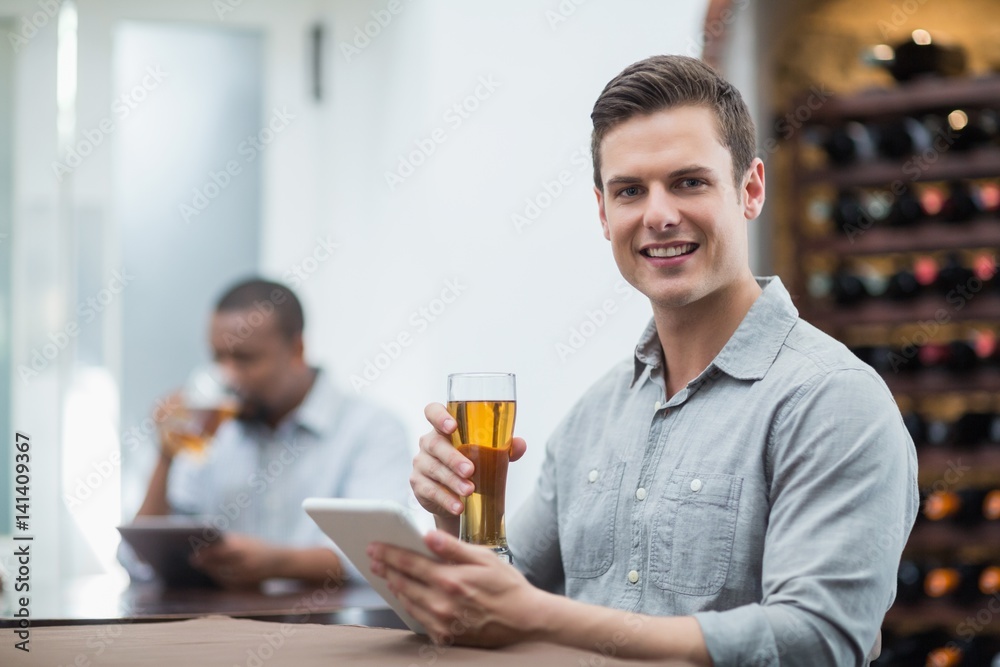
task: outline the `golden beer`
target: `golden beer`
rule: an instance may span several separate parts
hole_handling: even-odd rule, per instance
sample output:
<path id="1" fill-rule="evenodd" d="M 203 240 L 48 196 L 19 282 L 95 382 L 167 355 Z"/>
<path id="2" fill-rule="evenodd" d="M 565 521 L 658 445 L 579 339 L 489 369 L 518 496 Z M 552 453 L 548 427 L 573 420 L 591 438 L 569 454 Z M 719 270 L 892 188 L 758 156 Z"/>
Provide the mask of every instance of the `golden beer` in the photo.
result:
<path id="1" fill-rule="evenodd" d="M 506 554 L 507 548 L 504 521 L 506 479 L 517 404 L 512 400 L 495 401 L 448 401 L 448 410 L 458 425 L 451 437 L 454 446 L 474 464 L 475 469 L 470 479 L 475 488 L 471 495 L 463 499 L 464 507 L 460 522 L 460 540 L 473 544 L 489 546 Z"/>
<path id="2" fill-rule="evenodd" d="M 171 435 L 180 444 L 182 449 L 202 456 L 208 443 L 213 437 L 221 424 L 237 415 L 238 407 L 234 404 L 227 404 L 209 408 L 181 408 L 179 418 L 168 426 Z"/>

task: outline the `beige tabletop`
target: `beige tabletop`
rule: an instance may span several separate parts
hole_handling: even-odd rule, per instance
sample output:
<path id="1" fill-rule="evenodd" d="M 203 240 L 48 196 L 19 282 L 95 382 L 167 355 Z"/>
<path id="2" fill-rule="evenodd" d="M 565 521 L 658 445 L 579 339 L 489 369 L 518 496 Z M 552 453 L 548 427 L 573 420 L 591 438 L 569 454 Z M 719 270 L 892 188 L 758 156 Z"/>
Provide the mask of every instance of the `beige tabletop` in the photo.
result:
<path id="1" fill-rule="evenodd" d="M 613 659 L 608 647 L 608 656 L 539 643 L 530 643 L 494 650 L 435 645 L 409 631 L 350 626 L 332 626 L 308 624 L 286 624 L 213 616 L 183 621 L 62 626 L 31 628 L 28 654 L 15 648 L 16 636 L 13 629 L 0 629 L 0 665 L 99 667 L 172 666 L 276 667 L 287 666 L 303 667 L 344 665 L 371 666 L 427 667 L 434 665 L 515 665 L 519 667 L 610 667 L 626 665 L 649 664 Z"/>

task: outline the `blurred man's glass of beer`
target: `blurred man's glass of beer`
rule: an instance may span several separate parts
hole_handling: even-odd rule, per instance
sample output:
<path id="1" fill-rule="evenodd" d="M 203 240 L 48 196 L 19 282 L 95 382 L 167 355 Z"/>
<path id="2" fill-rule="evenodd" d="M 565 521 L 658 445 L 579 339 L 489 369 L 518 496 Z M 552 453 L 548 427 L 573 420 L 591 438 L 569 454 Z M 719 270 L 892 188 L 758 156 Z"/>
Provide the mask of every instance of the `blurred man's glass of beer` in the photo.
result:
<path id="1" fill-rule="evenodd" d="M 175 451 L 185 450 L 198 455 L 203 455 L 205 449 L 222 423 L 238 414 L 239 404 L 234 394 L 229 388 L 223 377 L 221 369 L 216 366 L 207 366 L 193 371 L 185 386 L 176 396 L 179 400 L 179 405 L 169 413 L 162 427 L 162 437 L 170 441 L 171 448 Z"/>
<path id="2" fill-rule="evenodd" d="M 506 479 L 516 411 L 515 375 L 505 373 L 462 373 L 448 375 L 448 411 L 456 419 L 457 427 L 452 436 L 453 445 L 474 464 L 475 469 L 470 480 L 475 488 L 471 495 L 463 499 L 464 507 L 460 522 L 460 539 L 471 544 L 488 546 L 504 561 L 513 562 L 507 543 L 504 522 Z"/>

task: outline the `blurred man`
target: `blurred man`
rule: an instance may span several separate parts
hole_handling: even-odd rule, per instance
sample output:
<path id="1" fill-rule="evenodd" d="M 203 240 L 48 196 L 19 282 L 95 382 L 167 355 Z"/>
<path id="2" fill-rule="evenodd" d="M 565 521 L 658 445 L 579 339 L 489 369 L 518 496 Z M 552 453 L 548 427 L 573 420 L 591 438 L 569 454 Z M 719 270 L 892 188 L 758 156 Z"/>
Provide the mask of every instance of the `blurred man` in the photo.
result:
<path id="1" fill-rule="evenodd" d="M 894 595 L 896 567 L 918 509 L 915 450 L 883 379 L 836 341 L 800 319 L 779 278 L 753 278 L 749 263 L 747 222 L 758 217 L 765 199 L 764 165 L 754 154 L 754 126 L 739 92 L 700 60 L 662 55 L 633 64 L 607 85 L 592 110 L 594 178 L 601 225 L 621 274 L 651 301 L 653 315 L 633 354 L 589 389 L 551 437 L 536 490 L 507 528 L 516 569 L 453 537 L 473 466 L 447 437 L 457 426 L 444 407 L 433 403 L 425 412 L 435 430 L 423 437 L 410 481 L 418 499 L 444 530 L 429 534 L 427 544 L 447 565 L 386 545 L 370 545 L 371 565 L 436 640 L 483 645 L 507 644 L 528 639 L 552 641 L 620 657 L 673 658 L 695 665 L 840 667 L 865 664 Z M 525 442 L 513 440 L 512 459 L 523 455 Z"/>
<path id="2" fill-rule="evenodd" d="M 343 566 L 318 528 L 301 508 L 301 501 L 309 496 L 393 499 L 405 504 L 411 455 L 402 426 L 391 414 L 337 390 L 323 371 L 306 364 L 303 339 L 304 316 L 298 298 L 284 285 L 262 280 L 251 280 L 235 285 L 220 298 L 211 320 L 210 343 L 215 358 L 238 396 L 241 408 L 237 418 L 221 425 L 202 459 L 184 452 L 176 439 L 161 431 L 160 455 L 138 516 L 178 513 L 215 516 L 215 525 L 225 528 L 223 539 L 197 551 L 193 563 L 225 587 L 249 587 L 275 577 L 320 581 L 344 576 Z"/>

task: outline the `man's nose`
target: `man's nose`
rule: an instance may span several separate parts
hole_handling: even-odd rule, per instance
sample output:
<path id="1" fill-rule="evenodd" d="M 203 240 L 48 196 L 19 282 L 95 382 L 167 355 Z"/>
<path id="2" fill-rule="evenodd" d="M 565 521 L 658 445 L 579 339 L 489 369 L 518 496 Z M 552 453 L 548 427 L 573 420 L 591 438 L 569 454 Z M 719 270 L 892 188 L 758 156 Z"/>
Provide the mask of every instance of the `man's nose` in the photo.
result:
<path id="1" fill-rule="evenodd" d="M 222 359 L 216 362 L 220 380 L 224 385 L 228 389 L 236 391 L 239 389 L 239 374 L 233 361 L 226 359 Z"/>
<path id="2" fill-rule="evenodd" d="M 660 231 L 679 224 L 680 220 L 680 213 L 674 196 L 664 187 L 656 185 L 650 188 L 647 196 L 643 219 L 644 225 L 653 230 Z"/>

